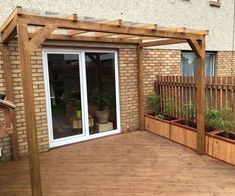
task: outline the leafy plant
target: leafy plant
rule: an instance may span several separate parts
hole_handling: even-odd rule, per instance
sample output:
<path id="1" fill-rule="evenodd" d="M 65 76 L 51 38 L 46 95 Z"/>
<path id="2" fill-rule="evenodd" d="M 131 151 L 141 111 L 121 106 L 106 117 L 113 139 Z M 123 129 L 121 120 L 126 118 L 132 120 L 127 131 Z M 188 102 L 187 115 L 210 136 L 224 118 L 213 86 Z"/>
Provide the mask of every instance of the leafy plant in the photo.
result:
<path id="1" fill-rule="evenodd" d="M 220 130 L 222 130 L 224 131 L 224 135 L 225 137 L 229 137 L 229 133 L 232 131 L 234 124 L 232 113 L 232 109 L 230 107 L 226 107 L 221 110 L 214 109 L 212 108 L 208 108 L 206 109 L 205 120 L 207 126 L 210 126 Z"/>
<path id="2" fill-rule="evenodd" d="M 150 93 L 147 97 L 147 103 L 148 109 L 152 111 L 152 113 L 153 111 L 156 117 L 160 112 L 160 96 L 154 92 Z"/>
<path id="3" fill-rule="evenodd" d="M 155 117 L 159 119 L 164 119 L 165 118 L 164 115 L 160 114 L 155 115 Z"/>
<path id="4" fill-rule="evenodd" d="M 111 89 L 106 87 L 101 87 L 99 86 L 93 90 L 89 96 L 89 99 L 90 103 L 94 104 L 97 108 L 97 109 L 101 111 L 106 110 L 111 111 L 115 104 L 114 95 L 112 93 Z"/>
<path id="5" fill-rule="evenodd" d="M 185 119 L 186 125 L 189 125 L 190 121 L 193 121 L 195 119 L 194 106 L 192 102 L 191 102 L 187 104 L 184 104 L 181 109 L 181 116 Z"/>
<path id="6" fill-rule="evenodd" d="M 168 115 L 172 115 L 174 111 L 175 105 L 174 106 L 174 101 L 170 98 L 169 98 L 165 100 L 165 113 Z"/>

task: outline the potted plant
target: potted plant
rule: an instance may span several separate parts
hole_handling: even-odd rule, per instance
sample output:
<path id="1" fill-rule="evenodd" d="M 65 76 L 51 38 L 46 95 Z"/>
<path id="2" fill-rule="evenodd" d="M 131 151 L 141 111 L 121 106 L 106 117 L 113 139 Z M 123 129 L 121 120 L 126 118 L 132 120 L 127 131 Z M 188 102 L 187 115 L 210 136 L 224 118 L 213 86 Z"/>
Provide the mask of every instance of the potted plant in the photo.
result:
<path id="1" fill-rule="evenodd" d="M 178 143 L 182 144 L 191 148 L 196 149 L 197 147 L 197 126 L 195 120 L 194 104 L 192 102 L 188 102 L 190 103 L 184 104 L 181 108 L 181 115 L 183 118 L 172 122 L 171 131 L 171 135 L 170 139 Z"/>
<path id="2" fill-rule="evenodd" d="M 211 109 L 211 113 L 213 110 L 213 118 L 209 119 L 207 123 L 214 127 L 215 127 L 215 131 L 209 133 L 209 137 L 208 154 L 211 156 L 219 159 L 229 163 L 235 165 L 235 135 L 233 131 L 234 127 L 233 112 L 231 108 L 230 107 L 226 107 L 221 110 Z"/>
<path id="3" fill-rule="evenodd" d="M 112 94 L 110 89 L 106 87 L 100 86 L 99 86 L 92 91 L 89 97 L 90 101 L 90 103 L 94 104 L 95 108 L 96 106 L 96 111 L 95 111 L 98 123 L 103 124 L 104 124 L 108 123 L 109 119 L 110 112 L 112 108 L 114 105 L 114 97 Z"/>
<path id="4" fill-rule="evenodd" d="M 170 122 L 177 118 L 172 117 L 171 114 L 173 113 L 174 109 L 174 103 L 172 100 L 168 99 L 164 102 L 166 105 L 165 110 L 166 114 L 162 114 L 160 111 L 161 101 L 160 96 L 155 93 L 150 93 L 147 97 L 147 104 L 148 108 L 151 112 L 147 114 L 145 114 L 145 129 L 152 132 L 164 137 L 169 138 L 170 136 Z"/>

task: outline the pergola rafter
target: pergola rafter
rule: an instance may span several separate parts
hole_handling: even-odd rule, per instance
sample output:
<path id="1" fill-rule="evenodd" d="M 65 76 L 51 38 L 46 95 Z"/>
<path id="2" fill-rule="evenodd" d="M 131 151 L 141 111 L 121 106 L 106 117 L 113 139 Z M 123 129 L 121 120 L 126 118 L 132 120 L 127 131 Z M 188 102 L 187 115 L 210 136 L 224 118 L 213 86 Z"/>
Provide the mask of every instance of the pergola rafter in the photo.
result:
<path id="1" fill-rule="evenodd" d="M 22 8 L 18 7 L 12 13 L 0 29 L 4 52 L 4 66 L 10 66 L 10 59 L 6 57 L 9 53 L 8 43 L 11 38 L 18 38 L 20 60 L 21 70 L 22 74 L 25 114 L 29 154 L 29 159 L 32 191 L 33 195 L 37 195 L 41 196 L 42 192 L 41 187 L 37 137 L 35 114 L 35 106 L 34 101 L 32 77 L 30 59 L 30 54 L 33 52 L 46 40 L 89 42 L 116 43 L 136 45 L 137 49 L 138 76 L 139 114 L 140 130 L 144 130 L 144 109 L 143 76 L 143 48 L 145 47 L 184 43 L 188 43 L 198 58 L 197 77 L 197 117 L 198 125 L 197 129 L 198 139 L 197 153 L 201 154 L 205 154 L 205 143 L 204 114 L 205 104 L 204 100 L 205 96 L 205 78 L 204 73 L 205 65 L 205 37 L 209 31 L 199 30 L 193 30 L 182 28 L 172 28 L 160 27 L 156 24 L 128 23 L 121 20 L 93 20 L 80 19 L 76 14 L 66 17 L 53 17 L 37 15 L 24 12 Z M 13 100 L 13 91 L 12 86 L 11 73 L 7 73 L 5 77 L 7 85 L 7 96 Z M 18 157 L 17 146 L 17 134 L 12 135 L 13 140 L 14 158 Z M 36 29 L 32 32 L 28 32 L 31 26 Z M 10 70 L 9 67 L 4 70 Z M 62 30 L 59 34 L 59 29 Z M 12 118 L 15 118 L 13 113 Z M 88 32 L 94 32 L 89 34 Z"/>

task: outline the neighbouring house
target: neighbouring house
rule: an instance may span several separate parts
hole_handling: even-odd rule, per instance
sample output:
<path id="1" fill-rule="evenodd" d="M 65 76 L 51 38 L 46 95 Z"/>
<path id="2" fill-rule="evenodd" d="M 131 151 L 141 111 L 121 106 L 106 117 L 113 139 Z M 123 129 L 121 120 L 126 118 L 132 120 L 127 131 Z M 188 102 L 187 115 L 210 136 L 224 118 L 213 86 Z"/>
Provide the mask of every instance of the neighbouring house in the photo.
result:
<path id="1" fill-rule="evenodd" d="M 36 120 L 40 153 L 54 147 L 118 133 L 137 130 L 139 126 L 138 111 L 137 66 L 137 53 L 136 46 L 130 44 L 90 43 L 65 41 L 61 42 L 48 40 L 31 55 L 31 61 L 35 102 Z M 27 9 L 49 15 L 77 13 L 85 16 L 99 18 L 119 18 L 123 20 L 134 21 L 144 24 L 151 23 L 176 27 L 180 26 L 193 29 L 209 29 L 209 34 L 207 38 L 206 72 L 207 76 L 222 75 L 229 75 L 233 73 L 235 59 L 234 44 L 234 8 L 232 0 L 225 1 L 193 0 L 149 1 L 142 1 L 138 4 L 134 1 L 121 1 L 117 2 L 109 1 L 104 2 L 72 1 L 65 5 L 53 0 L 43 3 L 36 1 L 23 0 L 19 2 L 6 0 L 0 3 L 0 22 L 3 23 L 12 10 L 18 5 L 22 6 Z M 193 76 L 196 64 L 196 58 L 185 43 L 175 46 L 166 46 L 144 49 L 143 59 L 144 65 L 144 94 L 146 95 L 153 90 L 153 85 L 156 75 L 176 75 Z M 27 155 L 27 138 L 25 129 L 26 125 L 24 110 L 22 79 L 19 62 L 19 57 L 17 39 L 9 43 L 14 101 L 16 108 L 16 128 L 18 137 L 20 157 Z M 8 160 L 12 157 L 10 136 L 0 138 L 0 144 L 3 154 L 3 159 Z M 2 56 L 0 50 L 0 92 L 6 92 Z M 101 113 L 101 119 L 97 118 L 98 112 L 95 106 L 112 109 L 107 120 L 107 113 Z M 101 100 L 99 95 L 105 95 Z M 83 131 L 88 129 L 88 135 Z M 83 32 L 74 32 L 82 35 Z M 128 39 L 127 36 L 120 39 Z M 73 37 L 73 32 L 69 35 Z M 61 9 L 66 6 L 65 10 Z"/>

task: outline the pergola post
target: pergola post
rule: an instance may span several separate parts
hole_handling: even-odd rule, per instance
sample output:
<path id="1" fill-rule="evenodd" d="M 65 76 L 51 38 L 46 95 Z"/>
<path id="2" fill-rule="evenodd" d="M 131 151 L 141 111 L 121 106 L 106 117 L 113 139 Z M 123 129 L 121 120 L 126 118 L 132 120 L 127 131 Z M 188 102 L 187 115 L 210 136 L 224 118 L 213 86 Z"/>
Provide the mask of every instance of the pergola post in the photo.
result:
<path id="1" fill-rule="evenodd" d="M 4 71 L 4 75 L 6 86 L 6 91 L 7 99 L 13 102 L 14 100 L 13 90 L 12 81 L 11 66 L 10 59 L 10 55 L 8 43 L 3 43 L 2 46 L 3 64 Z M 13 160 L 17 160 L 19 159 L 18 142 L 18 136 L 16 130 L 16 125 L 15 112 L 14 110 L 10 110 L 10 115 L 11 121 L 13 128 L 13 132 L 11 135 L 12 150 L 12 154 Z"/>
<path id="2" fill-rule="evenodd" d="M 200 53 L 201 55 L 197 57 L 197 75 L 196 79 L 197 85 L 197 150 L 198 154 L 203 155 L 205 154 L 205 39 L 201 39 L 203 40 L 199 40 L 198 42 L 200 49 Z"/>
<path id="3" fill-rule="evenodd" d="M 40 170 L 39 157 L 38 148 L 37 133 L 36 124 L 35 107 L 33 89 L 33 85 L 31 68 L 30 55 L 30 47 L 28 34 L 27 23 L 20 23 L 17 25 L 18 37 L 18 43 L 20 60 L 20 64 L 22 77 L 23 89 L 24 103 L 25 113 L 26 127 L 28 146 L 29 159 L 29 163 L 31 179 L 32 195 L 35 196 L 41 196 L 42 194 L 41 183 Z"/>
<path id="4" fill-rule="evenodd" d="M 143 65 L 143 51 L 142 47 L 138 46 L 137 47 L 137 65 L 138 83 L 138 97 L 139 115 L 139 128 L 142 132 L 144 129 L 144 98 L 143 81 L 144 72 Z"/>
<path id="5" fill-rule="evenodd" d="M 205 37 L 201 38 L 203 39 L 197 40 L 193 39 L 189 39 L 188 42 L 190 46 L 194 52 L 197 57 L 197 71 L 196 76 L 197 96 L 197 153 L 201 155 L 205 155 Z"/>

